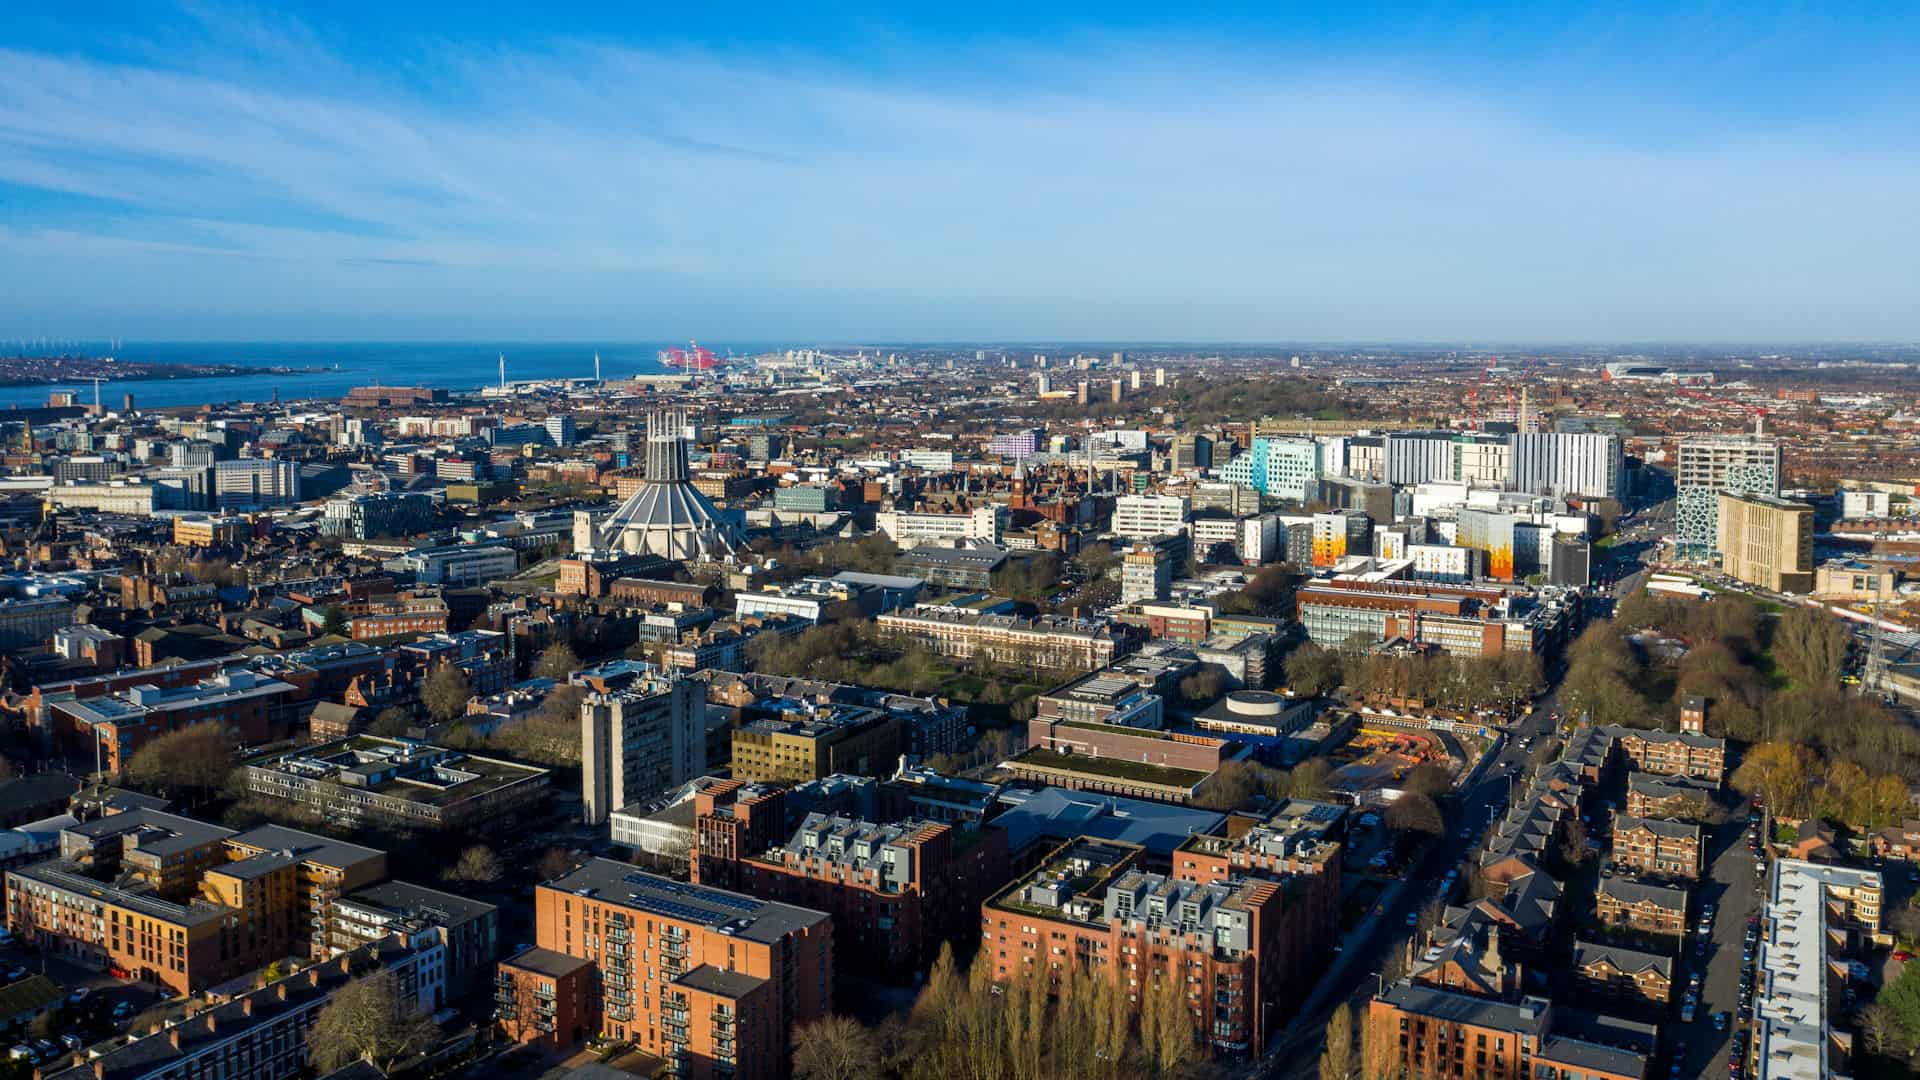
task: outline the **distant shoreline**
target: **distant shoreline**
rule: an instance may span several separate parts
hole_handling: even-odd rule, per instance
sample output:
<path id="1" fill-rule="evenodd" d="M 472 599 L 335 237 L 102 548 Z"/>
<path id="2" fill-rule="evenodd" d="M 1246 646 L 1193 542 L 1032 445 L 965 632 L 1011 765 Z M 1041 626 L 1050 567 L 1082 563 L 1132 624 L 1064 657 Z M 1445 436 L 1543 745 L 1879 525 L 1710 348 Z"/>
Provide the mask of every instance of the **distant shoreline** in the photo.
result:
<path id="1" fill-rule="evenodd" d="M 45 358 L 0 357 L 0 389 L 40 385 L 59 388 L 65 384 L 83 385 L 99 378 L 103 384 L 277 375 L 298 375 L 319 373 L 329 369 L 318 367 L 176 364 L 141 362 L 118 362 L 107 364 L 91 358 L 71 357 Z"/>

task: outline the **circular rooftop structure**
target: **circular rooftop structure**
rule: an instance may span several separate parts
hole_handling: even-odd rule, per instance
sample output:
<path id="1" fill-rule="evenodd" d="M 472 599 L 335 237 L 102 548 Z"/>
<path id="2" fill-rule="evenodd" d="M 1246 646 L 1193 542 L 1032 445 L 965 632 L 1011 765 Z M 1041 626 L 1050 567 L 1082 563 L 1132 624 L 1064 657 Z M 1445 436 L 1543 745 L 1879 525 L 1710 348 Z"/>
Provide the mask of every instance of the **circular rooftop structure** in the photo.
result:
<path id="1" fill-rule="evenodd" d="M 1234 714 L 1251 717 L 1270 718 L 1281 716 L 1285 708 L 1286 698 L 1268 691 L 1240 690 L 1229 693 L 1226 697 L 1227 709 Z"/>

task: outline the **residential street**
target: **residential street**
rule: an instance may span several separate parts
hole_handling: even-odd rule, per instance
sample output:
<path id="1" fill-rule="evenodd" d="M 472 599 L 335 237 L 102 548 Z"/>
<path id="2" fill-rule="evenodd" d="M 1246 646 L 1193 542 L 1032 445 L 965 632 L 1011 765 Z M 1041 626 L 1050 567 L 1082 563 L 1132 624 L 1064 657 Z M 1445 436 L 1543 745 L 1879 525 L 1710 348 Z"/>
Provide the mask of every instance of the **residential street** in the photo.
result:
<path id="1" fill-rule="evenodd" d="M 1724 825 L 1712 831 L 1709 847 L 1712 861 L 1708 879 L 1694 893 L 1691 916 L 1696 921 L 1703 903 L 1714 902 L 1719 908 L 1713 927 L 1700 1007 L 1692 1024 L 1681 1024 L 1677 1009 L 1664 1027 L 1670 1047 L 1681 1041 L 1688 1047 L 1682 1075 L 1718 1078 L 1726 1076 L 1726 1059 L 1737 1020 L 1743 941 L 1748 918 L 1759 913 L 1754 857 L 1745 841 L 1746 813 L 1743 807 Z M 1700 969 L 1690 937 L 1686 963 L 1677 978 L 1683 985 L 1687 974 Z M 1718 1011 L 1732 1014 L 1727 1031 L 1716 1031 L 1710 1019 Z"/>
<path id="2" fill-rule="evenodd" d="M 1523 717 L 1501 749 L 1470 787 L 1456 796 L 1456 809 L 1449 815 L 1448 830 L 1407 875 L 1404 887 L 1383 897 L 1384 911 L 1356 927 L 1345 939 L 1342 952 L 1268 1056 L 1268 1076 L 1276 1080 L 1314 1075 L 1328 1017 L 1340 1002 L 1351 1002 L 1358 1017 L 1364 1015 L 1366 1001 L 1376 990 L 1376 975 L 1389 949 L 1401 947 L 1408 934 L 1404 919 L 1431 902 L 1442 877 L 1480 844 L 1489 806 L 1507 804 L 1516 772 L 1528 755 L 1519 749 L 1519 740 L 1548 732 L 1550 715 L 1559 708 L 1556 689 L 1537 701 L 1533 716 Z M 1474 826 L 1470 840 L 1459 839 L 1462 824 Z"/>

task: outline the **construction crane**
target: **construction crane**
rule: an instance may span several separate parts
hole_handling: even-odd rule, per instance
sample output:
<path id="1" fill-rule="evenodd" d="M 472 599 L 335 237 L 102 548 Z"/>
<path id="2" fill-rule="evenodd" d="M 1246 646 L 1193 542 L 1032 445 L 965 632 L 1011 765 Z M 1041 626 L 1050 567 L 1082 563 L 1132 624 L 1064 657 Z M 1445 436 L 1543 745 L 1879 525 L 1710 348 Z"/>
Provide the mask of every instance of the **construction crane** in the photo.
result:
<path id="1" fill-rule="evenodd" d="M 1472 430 L 1483 430 L 1479 408 L 1480 391 L 1484 388 L 1498 362 L 1498 357 L 1490 356 L 1485 367 L 1481 372 L 1479 380 L 1469 389 L 1468 398 L 1470 409 L 1470 425 Z"/>

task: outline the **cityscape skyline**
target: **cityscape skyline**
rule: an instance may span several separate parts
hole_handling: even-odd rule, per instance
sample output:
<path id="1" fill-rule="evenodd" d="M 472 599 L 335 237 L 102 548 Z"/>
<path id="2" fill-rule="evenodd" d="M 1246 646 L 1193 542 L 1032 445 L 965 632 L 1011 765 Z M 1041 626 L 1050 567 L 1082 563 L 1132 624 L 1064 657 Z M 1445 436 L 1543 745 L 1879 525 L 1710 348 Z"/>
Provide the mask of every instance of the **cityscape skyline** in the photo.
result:
<path id="1" fill-rule="evenodd" d="M 551 338 L 879 340 L 1781 342 L 1915 340 L 1907 246 L 1914 143 L 1901 121 L 1912 83 L 1890 63 L 1914 43 L 1911 19 L 1854 14 L 1603 9 L 1457 16 L 1362 9 L 1337 15 L 1157 13 L 1119 9 L 912 19 L 852 14 L 818 27 L 770 12 L 730 20 L 666 11 L 644 26 L 603 12 L 558 22 L 506 15 L 383 14 L 349 5 L 292 16 L 214 6 L 83 16 L 52 7 L 0 14 L 13 79 L 0 89 L 0 324 L 10 335 L 242 340 Z"/>

